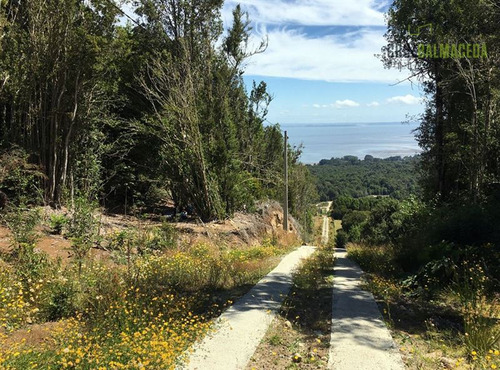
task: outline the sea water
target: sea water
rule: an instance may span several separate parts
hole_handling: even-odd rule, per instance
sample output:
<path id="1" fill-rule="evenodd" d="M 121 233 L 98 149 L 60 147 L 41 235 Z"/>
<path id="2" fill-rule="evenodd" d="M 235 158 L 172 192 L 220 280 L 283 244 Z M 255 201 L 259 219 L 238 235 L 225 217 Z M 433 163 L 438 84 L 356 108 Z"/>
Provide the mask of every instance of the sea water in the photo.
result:
<path id="1" fill-rule="evenodd" d="M 308 164 L 317 163 L 322 159 L 327 159 L 349 155 L 358 156 L 361 160 L 366 155 L 382 158 L 394 156 L 411 156 L 421 152 L 415 137 L 414 131 L 418 128 L 418 123 L 406 123 L 392 122 L 390 123 L 356 123 L 334 124 L 281 124 L 282 130 L 287 130 L 290 143 L 295 146 L 303 144 L 302 162 Z"/>

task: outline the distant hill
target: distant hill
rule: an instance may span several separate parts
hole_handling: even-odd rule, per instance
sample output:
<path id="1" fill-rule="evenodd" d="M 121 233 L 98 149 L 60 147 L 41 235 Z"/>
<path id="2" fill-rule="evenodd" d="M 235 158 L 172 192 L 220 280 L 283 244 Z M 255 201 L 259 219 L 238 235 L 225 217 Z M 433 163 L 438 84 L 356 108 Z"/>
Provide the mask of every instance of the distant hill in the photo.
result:
<path id="1" fill-rule="evenodd" d="M 341 196 L 348 196 L 356 198 L 378 195 L 390 196 L 399 199 L 419 192 L 419 176 L 417 166 L 420 160 L 420 156 L 407 157 L 403 158 L 399 156 L 382 159 L 367 155 L 363 160 L 355 156 L 346 156 L 342 158 L 323 159 L 317 165 L 307 165 L 310 171 L 316 179 L 317 187 L 321 201 L 333 200 Z"/>

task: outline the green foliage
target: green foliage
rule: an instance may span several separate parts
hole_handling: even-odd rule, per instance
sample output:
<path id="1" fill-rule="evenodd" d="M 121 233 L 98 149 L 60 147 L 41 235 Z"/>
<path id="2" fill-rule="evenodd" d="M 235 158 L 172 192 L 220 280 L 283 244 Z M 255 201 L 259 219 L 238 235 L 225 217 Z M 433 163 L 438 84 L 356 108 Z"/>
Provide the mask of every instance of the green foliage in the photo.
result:
<path id="1" fill-rule="evenodd" d="M 417 137 L 424 152 L 422 156 L 422 167 L 424 174 L 424 193 L 427 199 L 446 202 L 463 200 L 474 203 L 484 200 L 498 181 L 499 175 L 499 159 L 497 155 L 499 148 L 498 132 L 499 74 L 498 63 L 500 52 L 498 45 L 499 32 L 497 26 L 500 10 L 495 2 L 466 0 L 458 1 L 434 1 L 417 3 L 406 0 L 398 0 L 393 3 L 388 13 L 387 47 L 383 49 L 385 66 L 398 68 L 408 67 L 414 77 L 422 81 L 427 99 L 426 112 L 422 115 Z M 444 58 L 438 59 L 419 58 L 413 53 L 420 44 L 455 44 L 460 43 L 487 45 L 488 58 Z M 432 32 L 408 33 L 408 27 L 414 29 L 432 22 Z M 390 52 L 397 45 L 403 53 L 412 57 L 401 59 L 392 58 Z"/>
<path id="2" fill-rule="evenodd" d="M 382 246 L 378 247 L 374 246 L 352 245 L 348 248 L 348 253 L 349 257 L 356 261 L 365 272 L 374 273 L 380 276 L 388 278 L 393 277 L 398 275 L 398 266 L 395 262 L 395 252 L 393 248 L 386 246 Z"/>
<path id="3" fill-rule="evenodd" d="M 335 247 L 338 248 L 346 248 L 346 246 L 348 242 L 348 236 L 346 232 L 342 230 L 340 230 L 336 233 L 335 240 Z"/>
<path id="4" fill-rule="evenodd" d="M 51 266 L 51 264 L 46 254 L 39 251 L 35 251 L 34 246 L 26 244 L 19 249 L 13 261 L 16 265 L 16 273 L 20 280 L 24 284 L 29 285 L 30 282 L 35 282 L 46 275 Z"/>
<path id="5" fill-rule="evenodd" d="M 473 350 L 479 354 L 484 356 L 491 350 L 497 347 L 500 342 L 500 325 L 497 321 L 500 313 L 500 306 L 498 300 L 489 298 L 489 288 L 491 285 L 482 265 L 468 260 L 464 260 L 459 264 L 454 266 L 454 279 L 452 287 L 453 292 L 458 296 L 460 301 L 464 320 L 464 342 L 470 354 Z"/>
<path id="6" fill-rule="evenodd" d="M 318 195 L 314 185 L 313 179 L 307 166 L 302 165 L 296 162 L 298 158 L 295 158 L 295 162 L 291 162 L 291 172 L 289 175 L 289 206 L 291 214 L 295 216 L 304 229 L 303 237 L 305 240 L 309 240 L 313 233 L 313 218 L 316 213 L 314 205 L 318 199 Z M 291 151 L 295 155 L 299 154 Z"/>
<path id="7" fill-rule="evenodd" d="M 32 202 L 39 205 L 41 198 L 41 181 L 45 178 L 39 167 L 28 162 L 28 154 L 23 149 L 13 146 L 6 151 L 0 151 L 0 190 L 5 194 L 7 199 L 12 203 L 16 205 L 26 204 Z"/>
<path id="8" fill-rule="evenodd" d="M 303 262 L 299 268 L 293 275 L 293 284 L 296 289 L 308 291 L 318 291 L 325 282 L 325 274 L 331 272 L 335 262 L 332 250 L 328 248 L 319 248 L 314 255 Z M 290 310 L 290 307 L 286 308 Z"/>
<path id="9" fill-rule="evenodd" d="M 68 218 L 64 215 L 60 214 L 52 214 L 51 216 L 50 214 L 49 224 L 52 233 L 57 235 L 61 235 L 64 227 L 68 222 Z"/>
<path id="10" fill-rule="evenodd" d="M 332 209 L 331 216 L 335 219 L 339 220 L 343 220 L 344 215 L 352 211 L 371 211 L 377 206 L 381 204 L 386 204 L 395 201 L 391 198 L 378 196 L 372 196 L 360 198 L 354 198 L 346 196 L 342 196 L 334 200 L 332 205 Z"/>
<path id="11" fill-rule="evenodd" d="M 357 226 L 362 227 L 368 220 L 371 212 L 365 211 L 360 211 L 354 210 L 345 214 L 342 220 L 342 228 L 345 232 L 349 233 Z"/>
<path id="12" fill-rule="evenodd" d="M 134 234 L 134 241 L 137 245 L 138 252 L 142 254 L 149 253 L 163 252 L 177 247 L 178 239 L 178 233 L 175 226 L 164 221 L 161 226 L 157 226 L 141 228 Z M 122 241 L 119 233 L 117 242 L 124 242 Z"/>
<path id="13" fill-rule="evenodd" d="M 389 196 L 401 199 L 419 192 L 418 178 L 415 174 L 417 166 L 420 160 L 419 156 L 402 158 L 394 157 L 385 159 L 369 158 L 362 160 L 352 156 L 348 156 L 341 158 L 333 158 L 329 160 L 321 160 L 318 165 L 307 166 L 316 179 L 318 192 L 322 201 L 333 200 L 343 197 L 363 198 L 371 195 L 380 196 Z"/>
<path id="14" fill-rule="evenodd" d="M 33 247 L 38 239 L 39 236 L 36 228 L 40 221 L 40 211 L 36 208 L 26 208 L 22 206 L 18 206 L 10 209 L 10 210 L 3 218 L 12 235 L 12 243 L 15 249 L 14 252 L 25 247 Z"/>
<path id="15" fill-rule="evenodd" d="M 60 205 L 65 188 L 77 185 L 74 180 L 81 180 L 80 190 L 85 191 L 93 186 L 95 166 L 92 156 L 99 155 L 100 138 L 95 129 L 109 118 L 111 107 L 118 99 L 112 88 L 116 75 L 113 71 L 115 63 L 101 63 L 115 53 L 109 47 L 113 33 L 117 9 L 109 2 L 96 0 L 89 6 L 70 0 L 59 0 L 48 3 L 36 0 L 28 2 L 9 2 L 6 13 L 9 26 L 1 39 L 2 49 L 9 51 L 0 53 L 0 69 L 7 75 L 2 80 L 2 89 L 0 93 L 0 111 L 10 113 L 0 115 L 1 138 L 0 147 L 9 149 L 13 144 L 17 144 L 32 155 L 30 160 L 44 169 L 43 193 L 47 202 Z M 76 176 L 70 184 L 71 174 Z"/>
<path id="16" fill-rule="evenodd" d="M 45 320 L 52 321 L 56 321 L 65 318 L 72 317 L 79 309 L 83 309 L 78 299 L 79 288 L 75 281 L 60 277 L 55 279 L 49 283 L 42 299 L 41 312 Z"/>
<path id="17" fill-rule="evenodd" d="M 123 26 L 116 22 L 119 11 L 109 0 L 92 0 L 90 5 L 74 0 L 57 0 L 48 4 L 40 0 L 27 2 L 10 2 L 1 9 L 0 30 L 5 31 L 0 41 L 0 122 L 0 190 L 15 202 L 21 196 L 33 203 L 36 189 L 51 206 L 70 205 L 75 194 L 85 194 L 90 198 L 99 196 L 100 205 L 127 213 L 164 210 L 165 200 L 172 200 L 178 209 L 190 208 L 203 220 L 223 219 L 240 210 L 253 208 L 255 202 L 262 199 L 283 199 L 283 138 L 279 125 L 263 127 L 272 98 L 265 82 L 255 82 L 248 92 L 243 78 L 245 59 L 265 50 L 266 41 L 253 50 L 248 42 L 251 29 L 247 14 L 238 6 L 233 10 L 233 23 L 225 33 L 220 14 L 224 1 L 217 0 L 191 3 L 183 1 L 139 0 L 136 10 L 143 26 Z M 309 171 L 297 161 L 301 150 L 290 148 L 290 210 L 303 225 L 306 233 L 311 231 L 312 219 L 310 205 L 316 198 Z M 75 241 L 79 246 L 89 244 L 77 235 Z"/>
<path id="18" fill-rule="evenodd" d="M 126 248 L 127 244 L 129 244 L 133 238 L 133 236 L 131 232 L 127 230 L 122 230 L 120 231 L 115 233 L 110 236 L 107 247 L 109 250 L 124 251 Z"/>
<path id="19" fill-rule="evenodd" d="M 81 273 L 82 265 L 85 258 L 93 246 L 97 239 L 99 222 L 95 215 L 96 205 L 83 196 L 79 196 L 74 201 L 74 207 L 72 211 L 68 225 L 68 236 L 72 239 L 72 244 L 71 248 L 75 256 L 78 266 L 79 276 Z"/>
<path id="20" fill-rule="evenodd" d="M 211 246 L 204 244 L 196 244 L 187 251 L 173 250 L 163 254 L 146 254 L 140 258 L 134 259 L 132 268 L 133 274 L 130 278 L 144 290 L 153 291 L 167 288 L 182 292 L 191 292 L 209 289 L 228 289 L 249 284 L 253 284 L 270 268 L 270 258 L 283 253 L 283 248 L 270 245 L 264 245 L 242 250 L 236 250 L 220 251 Z"/>

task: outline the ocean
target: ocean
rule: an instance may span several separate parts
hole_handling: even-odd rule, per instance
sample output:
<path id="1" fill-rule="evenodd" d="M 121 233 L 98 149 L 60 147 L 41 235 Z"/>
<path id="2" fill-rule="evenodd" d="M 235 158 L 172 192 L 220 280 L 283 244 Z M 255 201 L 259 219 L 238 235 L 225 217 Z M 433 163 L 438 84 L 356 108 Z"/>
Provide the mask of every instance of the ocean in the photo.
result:
<path id="1" fill-rule="evenodd" d="M 348 155 L 355 155 L 362 159 L 366 155 L 382 158 L 393 156 L 411 156 L 421 152 L 412 131 L 418 127 L 418 123 L 405 123 L 394 122 L 390 123 L 357 123 L 335 124 L 281 124 L 282 130 L 287 130 L 290 143 L 295 146 L 303 144 L 302 162 L 308 164 L 318 163 L 322 159 L 329 159 L 333 157 L 342 157 Z"/>

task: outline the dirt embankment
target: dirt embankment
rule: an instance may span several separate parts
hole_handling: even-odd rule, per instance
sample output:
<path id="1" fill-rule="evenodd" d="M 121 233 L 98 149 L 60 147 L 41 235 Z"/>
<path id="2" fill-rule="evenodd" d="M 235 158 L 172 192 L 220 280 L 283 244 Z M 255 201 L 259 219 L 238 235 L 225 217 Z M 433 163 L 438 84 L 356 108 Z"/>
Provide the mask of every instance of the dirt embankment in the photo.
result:
<path id="1" fill-rule="evenodd" d="M 200 221 L 195 221 L 187 223 L 177 223 L 176 225 L 183 241 L 196 242 L 209 242 L 224 243 L 228 245 L 241 246 L 247 245 L 250 246 L 261 243 L 264 238 L 276 238 L 279 242 L 288 243 L 293 239 L 300 240 L 300 225 L 291 217 L 289 217 L 289 233 L 284 232 L 283 225 L 284 220 L 282 207 L 276 201 L 259 203 L 255 213 L 236 213 L 233 218 L 219 222 L 203 223 Z"/>
<path id="2" fill-rule="evenodd" d="M 206 243 L 220 245 L 226 245 L 233 248 L 241 248 L 260 244 L 265 239 L 271 238 L 280 243 L 288 245 L 300 241 L 300 225 L 290 216 L 289 221 L 289 230 L 287 234 L 283 229 L 283 210 L 279 203 L 272 201 L 258 203 L 255 213 L 236 213 L 233 218 L 227 220 L 204 223 L 198 219 L 194 219 L 172 223 L 178 231 L 178 246 L 187 246 L 197 243 Z M 106 237 L 126 229 L 138 229 L 159 225 L 160 221 L 142 220 L 136 217 L 118 214 L 99 214 L 100 228 L 99 233 L 103 240 L 100 247 L 92 248 L 91 257 L 98 260 L 106 259 L 110 254 L 106 249 Z M 61 258 L 63 263 L 70 260 L 72 256 L 71 247 L 71 241 L 62 235 L 50 235 L 47 221 L 52 214 L 68 214 L 67 210 L 54 210 L 47 207 L 43 209 L 44 226 L 39 227 L 40 237 L 37 243 L 36 249 L 46 253 L 53 259 Z M 0 225 L 0 251 L 8 251 L 11 243 L 9 231 L 4 225 Z"/>

